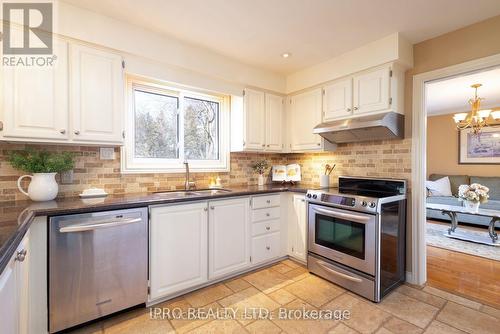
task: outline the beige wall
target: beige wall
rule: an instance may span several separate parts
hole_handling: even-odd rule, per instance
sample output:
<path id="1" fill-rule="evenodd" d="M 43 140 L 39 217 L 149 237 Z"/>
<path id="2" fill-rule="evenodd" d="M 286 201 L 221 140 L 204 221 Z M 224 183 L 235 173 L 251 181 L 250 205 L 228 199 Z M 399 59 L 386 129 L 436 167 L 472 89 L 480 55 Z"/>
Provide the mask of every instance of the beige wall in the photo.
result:
<path id="1" fill-rule="evenodd" d="M 412 83 L 413 75 L 426 72 L 433 70 L 500 53 L 499 32 L 500 34 L 500 15 L 492 18 L 434 38 L 422 42 L 415 45 L 413 49 L 414 61 L 414 67 L 405 73 L 405 108 L 406 120 L 405 125 L 406 137 L 411 136 L 412 91 L 413 87 Z M 407 270 L 411 269 L 411 247 L 407 246 Z M 409 226 L 407 226 L 408 236 L 408 246 L 412 240 L 411 229 L 411 220 Z M 411 214 L 411 204 L 408 210 L 409 218 Z"/>
<path id="2" fill-rule="evenodd" d="M 430 39 L 414 45 L 413 53 L 414 55 L 414 68 L 406 72 L 405 87 L 405 108 L 407 116 L 411 114 L 412 106 L 412 85 L 413 75 L 418 74 L 484 57 L 500 54 L 500 15 L 455 31 Z"/>
<path id="3" fill-rule="evenodd" d="M 443 115 L 428 117 L 427 122 L 427 175 L 433 174 L 458 175 L 485 176 L 500 176 L 500 165 L 458 164 L 459 146 L 458 132 L 452 118 L 452 114 L 449 115 Z"/>

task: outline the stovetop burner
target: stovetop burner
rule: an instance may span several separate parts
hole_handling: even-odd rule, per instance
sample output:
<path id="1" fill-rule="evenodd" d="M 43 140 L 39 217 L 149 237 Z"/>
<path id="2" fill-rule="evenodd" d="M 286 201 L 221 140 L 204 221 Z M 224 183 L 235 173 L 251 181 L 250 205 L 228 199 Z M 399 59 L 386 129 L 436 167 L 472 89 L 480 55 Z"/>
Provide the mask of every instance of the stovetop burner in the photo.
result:
<path id="1" fill-rule="evenodd" d="M 406 181 L 402 180 L 386 179 L 379 179 L 352 177 L 339 177 L 339 187 L 308 191 L 306 196 L 309 201 L 360 211 L 375 213 L 379 211 L 379 205 L 392 199 L 404 198 L 406 193 Z"/>

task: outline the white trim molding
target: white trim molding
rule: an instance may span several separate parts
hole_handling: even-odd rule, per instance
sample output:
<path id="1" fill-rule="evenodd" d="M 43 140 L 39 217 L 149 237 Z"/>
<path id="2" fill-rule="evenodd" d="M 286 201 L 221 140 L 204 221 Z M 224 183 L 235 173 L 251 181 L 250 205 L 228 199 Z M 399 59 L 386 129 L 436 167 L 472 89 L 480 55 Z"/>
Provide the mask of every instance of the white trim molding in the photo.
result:
<path id="1" fill-rule="evenodd" d="M 426 246 L 425 235 L 426 231 L 425 227 L 426 219 L 426 194 L 425 190 L 426 170 L 426 158 L 427 113 L 425 103 L 425 86 L 427 82 L 440 80 L 472 72 L 481 71 L 488 68 L 500 66 L 500 54 L 477 59 L 463 63 L 415 75 L 413 79 L 412 134 L 412 179 L 411 202 L 412 210 L 411 214 L 412 228 L 412 259 L 411 274 L 407 275 L 408 282 L 413 284 L 424 285 L 427 279 L 426 262 Z"/>

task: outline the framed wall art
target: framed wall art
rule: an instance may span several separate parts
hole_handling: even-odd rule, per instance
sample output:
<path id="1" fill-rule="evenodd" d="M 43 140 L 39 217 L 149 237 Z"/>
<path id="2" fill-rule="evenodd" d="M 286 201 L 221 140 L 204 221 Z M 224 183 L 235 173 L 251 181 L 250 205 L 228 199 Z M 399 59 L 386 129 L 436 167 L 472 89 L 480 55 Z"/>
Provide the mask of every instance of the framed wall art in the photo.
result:
<path id="1" fill-rule="evenodd" d="M 474 135 L 473 131 L 470 128 L 459 131 L 459 164 L 500 164 L 500 126 L 496 126 L 492 127 L 483 127 L 479 135 Z"/>

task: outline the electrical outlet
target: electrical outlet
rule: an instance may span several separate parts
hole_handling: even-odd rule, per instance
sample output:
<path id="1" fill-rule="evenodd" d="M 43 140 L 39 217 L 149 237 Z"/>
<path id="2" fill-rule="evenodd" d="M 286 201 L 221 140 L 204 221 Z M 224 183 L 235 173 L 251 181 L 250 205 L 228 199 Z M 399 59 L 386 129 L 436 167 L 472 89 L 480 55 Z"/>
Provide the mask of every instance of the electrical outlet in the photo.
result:
<path id="1" fill-rule="evenodd" d="M 113 160 L 115 159 L 115 155 L 114 148 L 102 147 L 100 149 L 100 160 Z"/>

